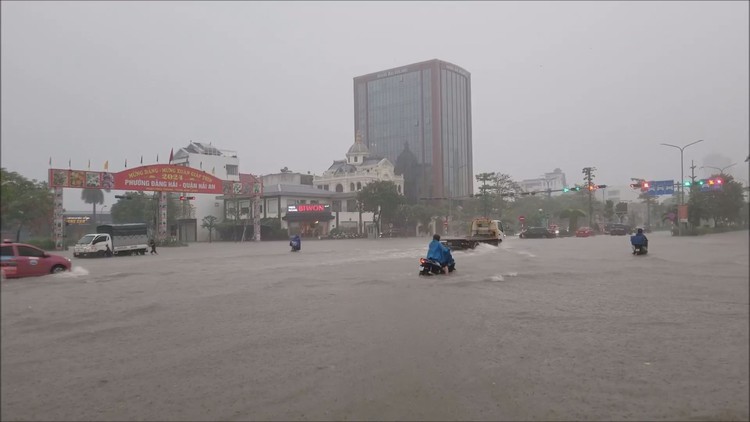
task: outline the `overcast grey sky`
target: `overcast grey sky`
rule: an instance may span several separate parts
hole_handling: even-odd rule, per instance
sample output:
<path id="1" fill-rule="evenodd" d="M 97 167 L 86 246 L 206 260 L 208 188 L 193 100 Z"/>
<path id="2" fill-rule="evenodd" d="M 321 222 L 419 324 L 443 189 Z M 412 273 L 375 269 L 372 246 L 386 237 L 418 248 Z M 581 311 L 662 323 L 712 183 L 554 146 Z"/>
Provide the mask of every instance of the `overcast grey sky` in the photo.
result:
<path id="1" fill-rule="evenodd" d="M 267 174 L 286 166 L 295 171 L 321 173 L 354 142 L 352 77 L 432 58 L 453 62 L 472 73 L 474 173 L 490 171 L 506 172 L 516 179 L 534 178 L 559 166 L 573 183 L 582 180 L 582 167 L 597 166 L 597 183 L 626 184 L 631 176 L 655 180 L 679 178 L 679 150 L 658 145 L 661 141 L 681 146 L 699 139 L 706 140 L 685 150 L 686 174 L 691 158 L 699 165 L 725 166 L 737 161 L 736 176 L 746 180 L 749 131 L 748 58 L 748 2 L 651 2 L 111 2 L 2 2 L 2 166 L 30 178 L 45 180 L 50 156 L 54 167 L 66 168 L 70 157 L 74 168 L 100 170 L 107 159 L 113 172 L 138 165 L 142 154 L 147 165 L 194 140 L 239 152 L 241 173 Z"/>

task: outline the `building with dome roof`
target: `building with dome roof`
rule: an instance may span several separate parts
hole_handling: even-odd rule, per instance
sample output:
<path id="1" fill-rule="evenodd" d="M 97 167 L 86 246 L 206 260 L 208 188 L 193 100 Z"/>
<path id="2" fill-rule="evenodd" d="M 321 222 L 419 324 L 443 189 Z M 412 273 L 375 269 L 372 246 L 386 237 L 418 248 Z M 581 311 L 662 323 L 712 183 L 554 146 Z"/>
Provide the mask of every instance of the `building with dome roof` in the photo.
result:
<path id="1" fill-rule="evenodd" d="M 403 194 L 404 184 L 404 176 L 396 174 L 393 163 L 386 158 L 372 154 L 362 140 L 362 136 L 357 135 L 354 143 L 348 150 L 343 160 L 335 160 L 330 167 L 319 176 L 314 176 L 313 183 L 318 189 L 331 192 L 331 208 L 336 214 L 336 222 L 332 223 L 332 227 L 338 227 L 342 230 L 363 233 L 367 224 L 371 224 L 373 217 L 372 213 L 366 212 L 360 213 L 356 199 L 358 191 L 368 184 L 374 181 L 390 181 L 396 184 L 398 192 Z"/>

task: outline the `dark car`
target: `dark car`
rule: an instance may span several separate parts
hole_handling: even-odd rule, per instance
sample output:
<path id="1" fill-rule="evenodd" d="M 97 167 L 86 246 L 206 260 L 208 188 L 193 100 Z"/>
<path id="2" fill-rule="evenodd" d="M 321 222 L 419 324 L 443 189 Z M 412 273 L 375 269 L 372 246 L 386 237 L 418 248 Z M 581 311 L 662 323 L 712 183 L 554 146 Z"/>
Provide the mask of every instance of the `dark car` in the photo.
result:
<path id="1" fill-rule="evenodd" d="M 555 233 L 551 231 L 544 227 L 528 227 L 522 231 L 519 235 L 520 238 L 555 238 Z"/>
<path id="2" fill-rule="evenodd" d="M 15 278 L 31 276 L 38 276 L 71 270 L 71 261 L 67 258 L 58 255 L 50 254 L 34 246 L 26 244 L 5 241 L 0 247 L 0 272 L 3 278 Z"/>
<path id="3" fill-rule="evenodd" d="M 613 224 L 610 228 L 609 232 L 611 236 L 612 235 L 626 235 L 630 233 L 632 231 L 630 227 L 626 225 L 620 224 Z"/>

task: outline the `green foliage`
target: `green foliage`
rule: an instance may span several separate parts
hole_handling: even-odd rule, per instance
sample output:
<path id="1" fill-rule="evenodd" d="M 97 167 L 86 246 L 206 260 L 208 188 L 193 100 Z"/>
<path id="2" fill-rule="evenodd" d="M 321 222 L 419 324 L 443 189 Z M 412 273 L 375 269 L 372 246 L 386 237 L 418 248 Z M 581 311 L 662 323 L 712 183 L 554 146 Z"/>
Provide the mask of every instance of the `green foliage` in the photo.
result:
<path id="1" fill-rule="evenodd" d="M 55 242 L 52 238 L 35 238 L 26 241 L 25 243 L 35 246 L 47 251 L 52 251 L 56 249 Z"/>
<path id="2" fill-rule="evenodd" d="M 688 202 L 688 220 L 694 226 L 700 225 L 701 219 L 713 219 L 717 226 L 725 225 L 731 223 L 741 223 L 744 219 L 740 211 L 742 210 L 745 203 L 741 184 L 736 182 L 731 175 L 721 175 L 724 180 L 724 183 L 721 189 L 702 192 L 698 187 L 691 187 L 690 196 Z M 711 178 L 719 177 L 720 175 L 712 175 Z"/>
<path id="3" fill-rule="evenodd" d="M 54 204 L 53 194 L 50 190 L 46 182 L 41 182 L 34 180 L 29 180 L 15 172 L 9 172 L 4 168 L 0 168 L 0 223 L 4 229 L 16 230 L 19 234 L 23 226 L 30 229 L 32 236 L 44 237 L 52 235 L 52 224 Z"/>
<path id="4" fill-rule="evenodd" d="M 569 219 L 569 226 L 568 228 L 571 233 L 578 229 L 578 218 L 587 216 L 586 212 L 580 209 L 570 208 L 558 212 L 559 217 Z"/>
<path id="5" fill-rule="evenodd" d="M 82 189 L 81 194 L 81 198 L 84 202 L 88 204 L 92 204 L 93 208 L 93 215 L 95 220 L 96 212 L 96 204 L 104 204 L 104 195 L 102 189 Z"/>
<path id="6" fill-rule="evenodd" d="M 216 217 L 212 215 L 208 215 L 208 216 L 203 217 L 201 225 L 201 227 L 205 228 L 209 230 L 209 243 L 213 242 L 212 241 L 212 235 L 213 231 L 216 227 L 217 217 Z"/>
<path id="7" fill-rule="evenodd" d="M 114 224 L 135 223 L 147 223 L 151 231 L 155 232 L 159 222 L 158 205 L 158 193 L 134 192 L 128 192 L 123 195 L 132 199 L 118 199 L 118 202 L 112 205 L 111 210 L 112 219 Z M 167 201 L 167 223 L 169 227 L 175 224 L 181 209 L 179 202 L 175 194 L 169 193 Z"/>
<path id="8" fill-rule="evenodd" d="M 381 220 L 390 221 L 393 219 L 400 205 L 404 203 L 404 197 L 398 193 L 397 185 L 390 181 L 377 181 L 366 184 L 357 194 L 357 199 L 362 205 L 364 211 L 373 212 L 375 223 L 379 231 L 381 227 Z"/>

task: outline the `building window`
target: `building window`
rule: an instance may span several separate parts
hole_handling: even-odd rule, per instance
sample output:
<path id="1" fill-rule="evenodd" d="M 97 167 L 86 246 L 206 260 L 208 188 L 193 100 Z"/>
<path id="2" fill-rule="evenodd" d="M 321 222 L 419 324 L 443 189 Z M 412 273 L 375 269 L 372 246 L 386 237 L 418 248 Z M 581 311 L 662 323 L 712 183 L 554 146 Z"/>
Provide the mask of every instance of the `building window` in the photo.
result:
<path id="1" fill-rule="evenodd" d="M 228 175 L 238 175 L 238 165 L 226 165 L 227 176 Z"/>
<path id="2" fill-rule="evenodd" d="M 327 184 L 325 185 L 324 186 L 324 190 L 328 191 L 329 189 L 329 185 Z"/>
<path id="3" fill-rule="evenodd" d="M 350 191 L 355 191 L 355 186 L 353 182 L 351 183 L 350 184 Z"/>
<path id="4" fill-rule="evenodd" d="M 323 185 L 317 185 L 317 188 L 321 190 L 323 189 Z"/>
<path id="5" fill-rule="evenodd" d="M 349 212 L 353 212 L 357 211 L 357 201 L 354 199 L 350 199 L 346 201 L 346 211 Z"/>
<path id="6" fill-rule="evenodd" d="M 341 184 L 337 184 L 336 187 L 335 191 L 338 192 L 343 192 L 343 186 Z"/>
<path id="7" fill-rule="evenodd" d="M 357 182 L 357 189 L 358 191 L 362 189 L 362 185 L 361 182 Z"/>
<path id="8" fill-rule="evenodd" d="M 317 200 L 310 200 L 310 204 L 319 204 L 319 201 Z"/>
<path id="9" fill-rule="evenodd" d="M 332 202 L 331 211 L 336 212 L 340 212 L 341 210 L 341 201 L 339 200 L 333 200 Z"/>
<path id="10" fill-rule="evenodd" d="M 402 193 L 402 189 L 401 185 L 398 185 L 398 193 L 400 194 Z"/>
<path id="11" fill-rule="evenodd" d="M 354 162 L 357 163 L 358 161 L 358 156 L 354 156 Z"/>

